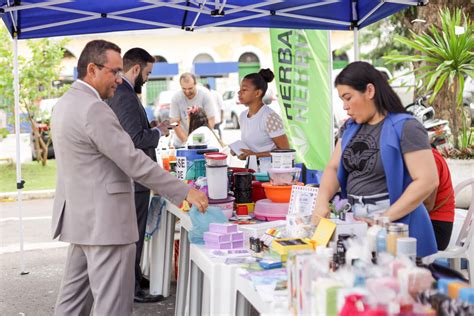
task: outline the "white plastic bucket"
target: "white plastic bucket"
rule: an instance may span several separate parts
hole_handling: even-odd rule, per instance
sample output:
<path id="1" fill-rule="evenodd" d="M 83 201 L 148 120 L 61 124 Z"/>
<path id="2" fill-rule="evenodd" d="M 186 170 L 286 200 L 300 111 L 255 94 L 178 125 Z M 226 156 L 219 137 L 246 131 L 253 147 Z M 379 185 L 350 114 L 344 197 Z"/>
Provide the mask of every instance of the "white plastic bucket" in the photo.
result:
<path id="1" fill-rule="evenodd" d="M 206 166 L 206 173 L 208 185 L 208 194 L 209 198 L 214 199 L 223 199 L 227 198 L 228 192 L 228 185 L 227 166 Z"/>
<path id="2" fill-rule="evenodd" d="M 282 150 L 278 149 L 277 150 L 273 150 L 270 152 L 272 160 L 272 168 L 292 168 L 294 167 L 295 155 L 295 150 L 293 149 Z"/>

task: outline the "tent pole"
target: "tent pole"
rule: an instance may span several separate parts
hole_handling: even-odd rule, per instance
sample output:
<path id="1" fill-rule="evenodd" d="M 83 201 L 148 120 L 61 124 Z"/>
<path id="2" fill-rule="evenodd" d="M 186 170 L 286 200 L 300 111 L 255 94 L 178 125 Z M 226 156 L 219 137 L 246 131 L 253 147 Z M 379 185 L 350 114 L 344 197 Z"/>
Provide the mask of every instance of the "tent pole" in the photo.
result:
<path id="1" fill-rule="evenodd" d="M 331 42 L 332 36 L 332 31 L 327 31 L 329 32 L 328 41 L 329 59 L 330 57 L 329 66 L 329 76 L 330 80 L 329 89 L 330 93 L 329 94 L 330 98 L 331 110 L 330 118 L 331 116 L 331 125 L 330 123 L 331 129 L 331 149 L 330 151 L 331 155 L 333 154 L 335 145 L 334 132 L 334 116 L 333 99 L 332 89 L 333 71 L 333 58 Z"/>
<path id="2" fill-rule="evenodd" d="M 19 80 L 18 57 L 18 43 L 17 34 L 15 34 L 13 39 L 14 53 L 14 58 L 13 62 L 14 70 L 14 97 L 15 119 L 16 150 L 16 175 L 18 196 L 17 199 L 18 209 L 20 236 L 20 261 L 21 275 L 28 274 L 25 267 L 24 248 L 24 230 L 22 210 L 22 191 L 24 182 L 23 182 L 21 174 L 20 140 L 20 119 L 19 96 Z"/>
<path id="3" fill-rule="evenodd" d="M 358 40 L 358 27 L 355 27 L 353 31 L 354 39 L 354 61 L 359 61 L 360 59 L 359 38 Z"/>

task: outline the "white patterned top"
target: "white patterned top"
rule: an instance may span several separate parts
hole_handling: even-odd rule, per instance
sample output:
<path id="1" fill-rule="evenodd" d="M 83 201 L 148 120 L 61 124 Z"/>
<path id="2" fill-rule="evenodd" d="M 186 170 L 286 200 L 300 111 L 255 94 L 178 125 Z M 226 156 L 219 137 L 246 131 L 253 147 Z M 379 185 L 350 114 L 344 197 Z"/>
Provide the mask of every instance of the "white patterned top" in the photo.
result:
<path id="1" fill-rule="evenodd" d="M 241 140 L 248 146 L 250 150 L 256 153 L 263 152 L 267 152 L 277 148 L 272 139 L 273 138 L 281 136 L 285 134 L 284 126 L 281 117 L 267 105 L 263 105 L 257 113 L 250 118 L 248 116 L 248 109 L 242 112 L 239 119 L 241 130 Z"/>

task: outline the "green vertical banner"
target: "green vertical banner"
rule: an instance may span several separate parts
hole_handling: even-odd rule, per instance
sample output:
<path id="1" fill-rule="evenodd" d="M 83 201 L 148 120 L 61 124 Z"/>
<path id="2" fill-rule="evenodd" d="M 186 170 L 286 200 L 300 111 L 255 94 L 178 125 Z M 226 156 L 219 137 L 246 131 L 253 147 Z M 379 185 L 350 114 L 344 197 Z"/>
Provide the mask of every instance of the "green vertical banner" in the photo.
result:
<path id="1" fill-rule="evenodd" d="M 329 44 L 329 31 L 313 30 L 270 29 L 272 53 L 276 82 L 282 116 L 291 145 L 297 151 L 297 160 L 304 163 L 310 169 L 323 170 L 329 161 L 333 146 L 333 130 L 331 104 L 331 95 L 332 91 L 331 80 L 331 54 Z"/>

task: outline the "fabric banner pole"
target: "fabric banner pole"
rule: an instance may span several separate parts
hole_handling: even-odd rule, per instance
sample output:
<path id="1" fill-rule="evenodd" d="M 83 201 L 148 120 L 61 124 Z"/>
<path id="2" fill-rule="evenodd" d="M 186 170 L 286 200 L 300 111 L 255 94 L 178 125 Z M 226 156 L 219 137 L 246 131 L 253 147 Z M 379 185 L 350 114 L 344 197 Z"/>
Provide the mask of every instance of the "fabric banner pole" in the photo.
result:
<path id="1" fill-rule="evenodd" d="M 297 151 L 297 161 L 304 163 L 308 169 L 323 170 L 328 162 L 332 149 L 332 131 L 331 98 L 331 53 L 329 49 L 329 32 L 318 30 L 304 30 L 270 29 L 273 62 L 277 88 L 283 121 L 292 147 Z"/>
<path id="2" fill-rule="evenodd" d="M 19 222 L 20 240 L 20 268 L 21 274 L 29 274 L 26 271 L 24 253 L 24 230 L 22 210 L 22 192 L 24 181 L 23 183 L 21 172 L 20 140 L 20 118 L 19 95 L 19 79 L 18 56 L 18 41 L 17 36 L 14 36 L 13 41 L 14 56 L 13 65 L 14 79 L 13 83 L 14 87 L 14 98 L 15 120 L 16 151 L 16 178 L 18 195 L 17 199 L 18 211 Z"/>
<path id="3" fill-rule="evenodd" d="M 330 119 L 331 126 L 330 130 L 331 130 L 330 136 L 331 142 L 331 149 L 330 151 L 332 156 L 335 146 L 335 131 L 334 133 L 335 125 L 334 112 L 333 103 L 334 105 L 333 98 L 333 93 L 330 92 L 329 94 L 330 114 L 331 121 Z M 327 42 L 330 61 L 327 66 L 328 68 L 329 76 L 330 80 L 329 85 L 329 91 L 332 91 L 334 82 L 333 81 L 333 60 L 332 56 L 331 35 L 331 31 L 328 31 L 329 36 L 328 34 Z"/>

